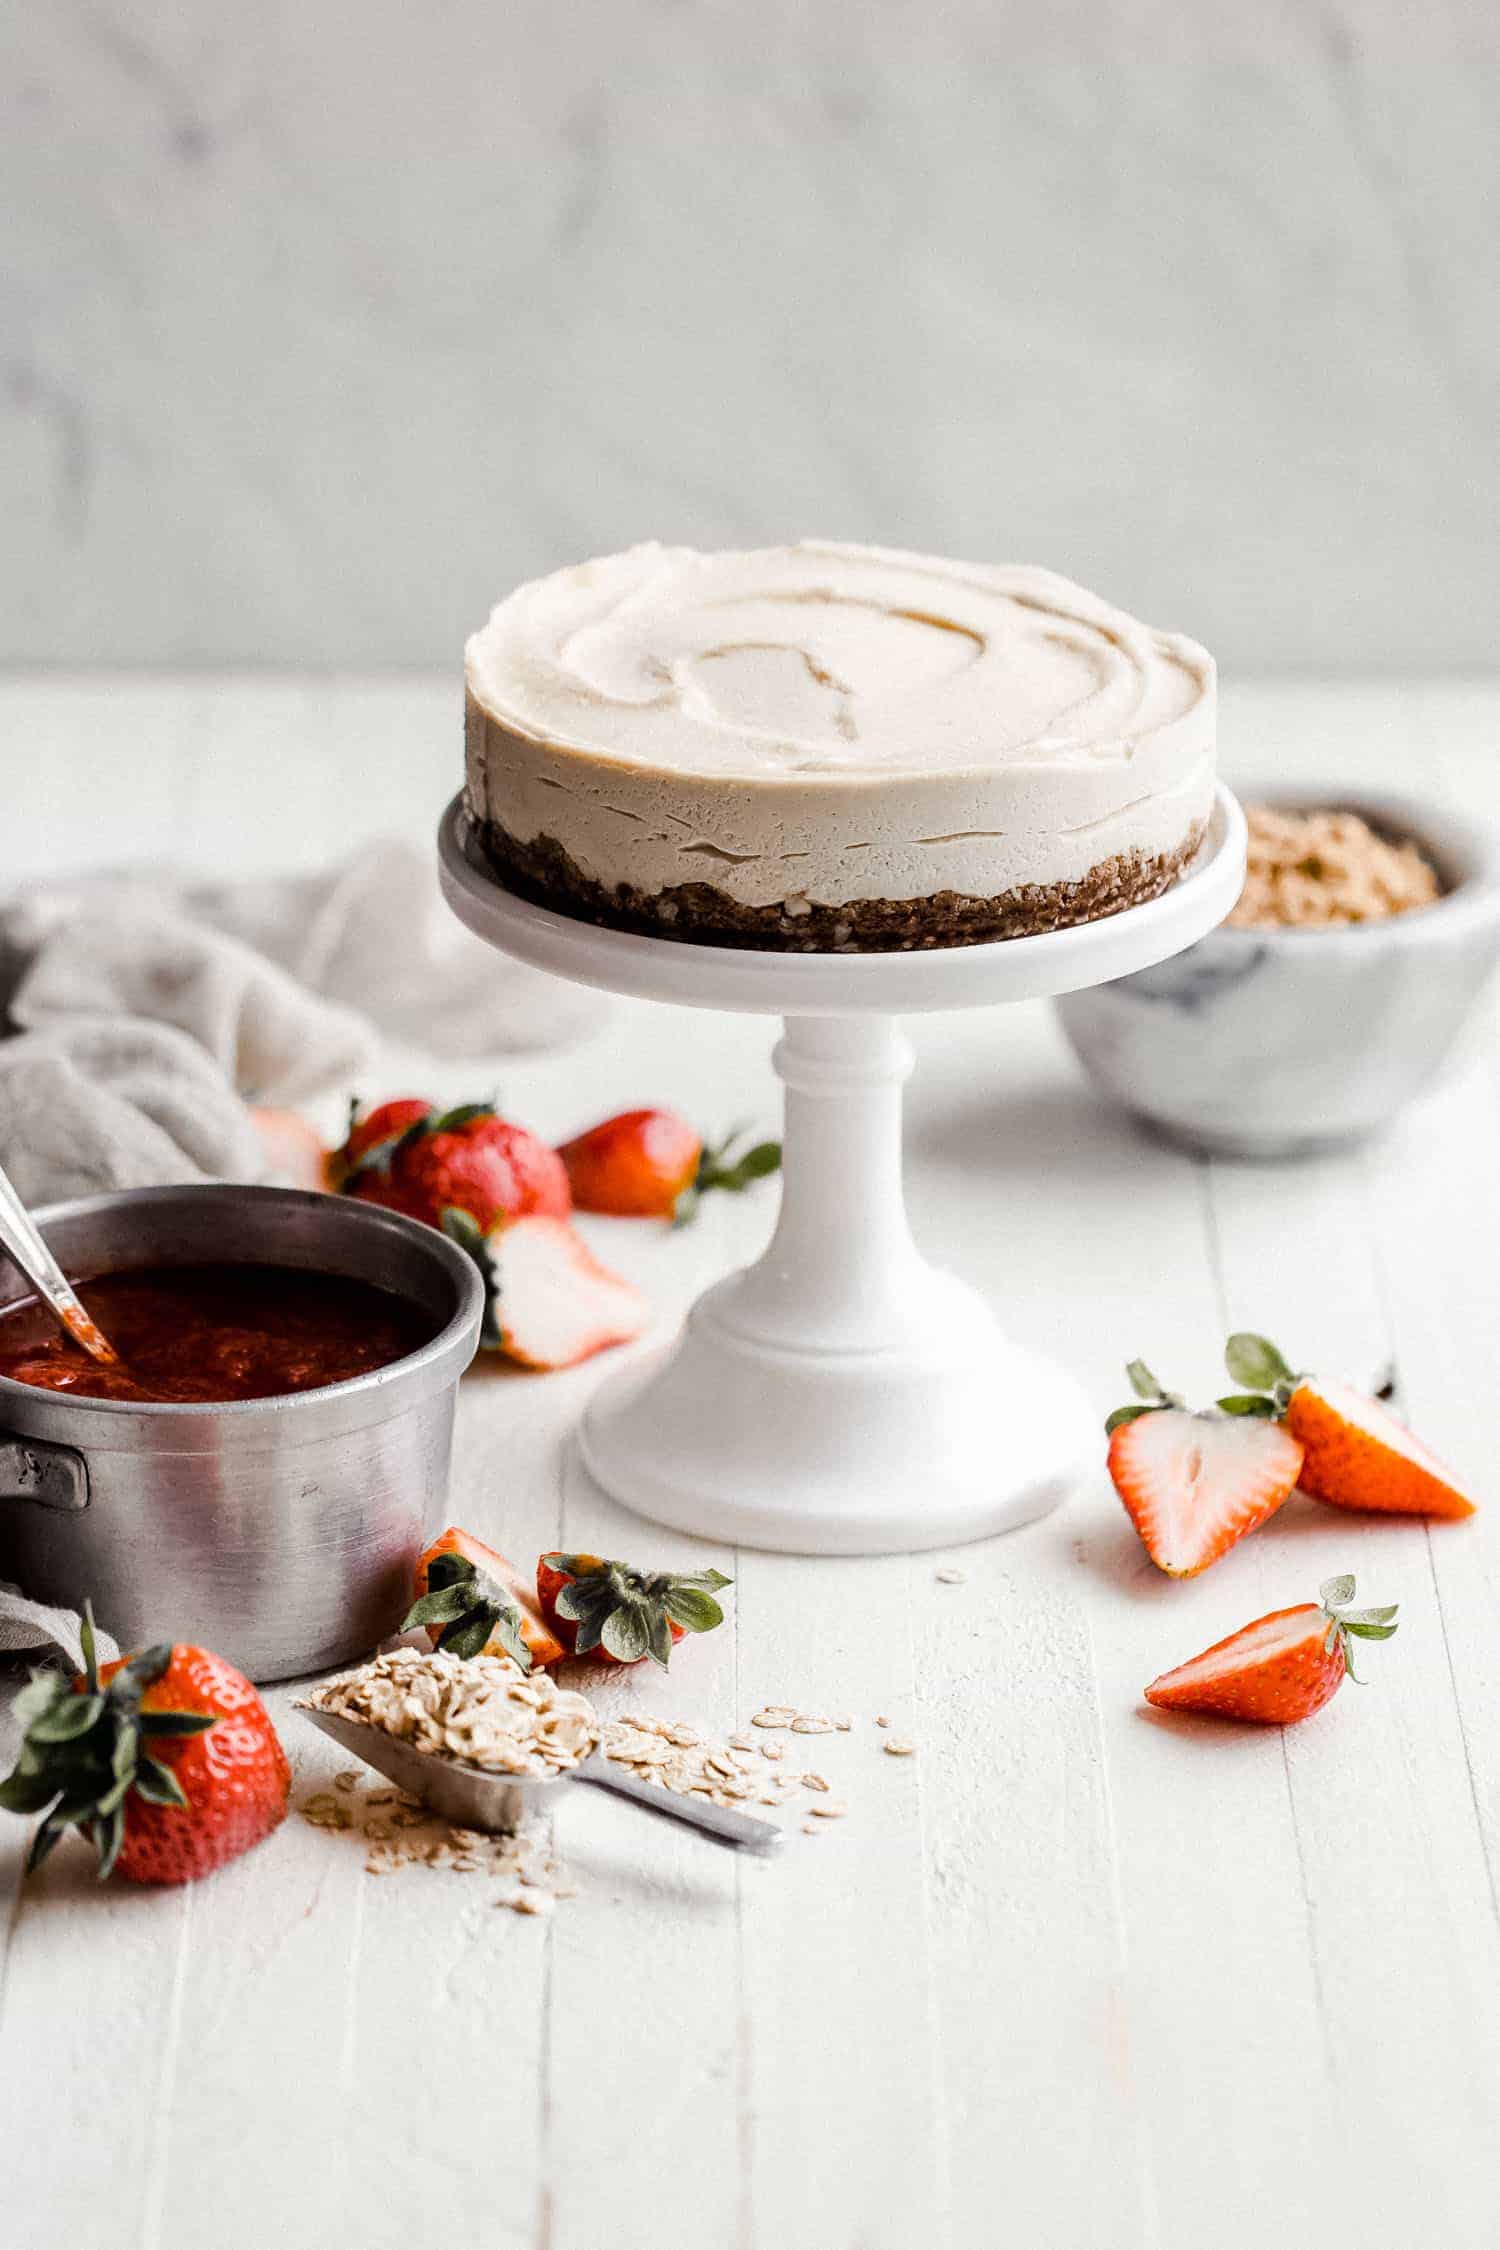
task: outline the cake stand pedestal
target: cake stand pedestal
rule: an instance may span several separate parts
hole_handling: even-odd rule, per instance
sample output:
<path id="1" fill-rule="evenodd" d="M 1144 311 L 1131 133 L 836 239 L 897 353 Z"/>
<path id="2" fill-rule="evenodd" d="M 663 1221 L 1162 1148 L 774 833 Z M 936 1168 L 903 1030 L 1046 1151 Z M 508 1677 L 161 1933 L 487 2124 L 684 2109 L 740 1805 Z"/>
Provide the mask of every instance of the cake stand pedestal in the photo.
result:
<path id="1" fill-rule="evenodd" d="M 1246 828 L 1235 799 L 1220 787 L 1206 840 L 1190 870 L 1162 897 L 1099 922 L 1009 941 L 912 953 L 833 955 L 723 949 L 612 931 L 543 909 L 508 892 L 486 859 L 458 799 L 444 816 L 439 839 L 442 888 L 461 921 L 500 950 L 579 983 L 675 1003 L 785 1017 L 774 1064 L 786 1087 L 782 1207 L 773 1240 L 759 1263 L 719 1282 L 696 1301 L 674 1341 L 605 1380 L 585 1412 L 577 1442 L 587 1471 L 627 1508 L 681 1530 L 728 1542 L 810 1554 L 870 1554 L 917 1550 L 972 1540 L 1030 1520 L 1058 1503 L 1100 1453 L 1099 1421 L 1066 1371 L 1010 1340 L 984 1297 L 922 1259 L 908 1228 L 902 1192 L 901 1104 L 913 1057 L 895 1019 L 903 1014 L 1052 996 L 1132 973 L 1180 951 L 1225 918 L 1243 883 Z"/>

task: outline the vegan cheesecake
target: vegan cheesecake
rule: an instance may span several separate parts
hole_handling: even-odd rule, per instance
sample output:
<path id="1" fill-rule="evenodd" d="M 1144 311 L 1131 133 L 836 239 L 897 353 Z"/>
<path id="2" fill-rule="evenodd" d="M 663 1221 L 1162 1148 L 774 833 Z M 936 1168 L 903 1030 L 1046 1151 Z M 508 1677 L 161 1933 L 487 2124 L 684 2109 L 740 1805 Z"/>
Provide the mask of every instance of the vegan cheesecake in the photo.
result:
<path id="1" fill-rule="evenodd" d="M 1205 831 L 1214 786 L 1215 674 L 1211 656 L 1190 640 L 1146 627 L 1070 581 L 1038 567 L 973 565 L 870 547 L 811 541 L 781 548 L 716 554 L 647 544 L 533 581 L 504 599 L 466 648 L 466 798 L 490 859 L 507 886 L 548 907 L 598 923 L 684 941 L 800 951 L 906 950 L 1012 938 L 1108 916 L 1160 894 L 1189 863 Z"/>

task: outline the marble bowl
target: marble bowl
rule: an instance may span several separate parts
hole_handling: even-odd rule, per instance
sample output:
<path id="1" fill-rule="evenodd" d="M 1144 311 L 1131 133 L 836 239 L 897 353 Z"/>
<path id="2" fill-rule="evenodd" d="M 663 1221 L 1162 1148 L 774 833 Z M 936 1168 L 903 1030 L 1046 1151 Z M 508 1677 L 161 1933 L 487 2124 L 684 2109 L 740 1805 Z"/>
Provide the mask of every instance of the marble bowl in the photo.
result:
<path id="1" fill-rule="evenodd" d="M 1255 930 L 1220 926 L 1175 958 L 1112 983 L 1067 995 L 1055 1003 L 1065 1034 L 1090 1078 L 1108 1096 L 1174 1142 L 1205 1152 L 1258 1160 L 1305 1156 L 1360 1140 L 1382 1128 L 1441 1071 L 1500 953 L 1500 834 L 1478 818 L 1416 797 L 1333 788 L 1255 791 L 1256 799 L 1288 811 L 1330 807 L 1355 811 L 1392 839 L 1415 838 L 1436 865 L 1445 893 L 1434 905 L 1380 922 L 1327 930 Z"/>

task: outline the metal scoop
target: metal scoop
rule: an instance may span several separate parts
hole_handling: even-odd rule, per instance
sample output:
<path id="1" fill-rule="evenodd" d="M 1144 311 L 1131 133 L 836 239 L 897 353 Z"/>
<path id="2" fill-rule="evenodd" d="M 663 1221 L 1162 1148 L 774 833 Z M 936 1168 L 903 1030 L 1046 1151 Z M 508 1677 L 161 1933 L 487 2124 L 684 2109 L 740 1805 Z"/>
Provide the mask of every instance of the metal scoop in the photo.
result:
<path id="1" fill-rule="evenodd" d="M 493 1833 L 512 1833 L 527 1815 L 544 1809 L 549 1793 L 574 1782 L 601 1788 L 645 1809 L 735 1846 L 770 1854 L 783 1844 L 783 1831 L 768 1821 L 640 1780 L 597 1751 L 572 1768 L 544 1777 L 491 1774 L 439 1754 L 420 1750 L 376 1727 L 299 1702 L 296 1707 L 334 1742 L 453 1825 Z"/>
<path id="2" fill-rule="evenodd" d="M 6 1173 L 0 1166 L 0 1248 L 12 1260 L 72 1340 L 99 1364 L 119 1365 L 119 1355 L 79 1300 Z"/>

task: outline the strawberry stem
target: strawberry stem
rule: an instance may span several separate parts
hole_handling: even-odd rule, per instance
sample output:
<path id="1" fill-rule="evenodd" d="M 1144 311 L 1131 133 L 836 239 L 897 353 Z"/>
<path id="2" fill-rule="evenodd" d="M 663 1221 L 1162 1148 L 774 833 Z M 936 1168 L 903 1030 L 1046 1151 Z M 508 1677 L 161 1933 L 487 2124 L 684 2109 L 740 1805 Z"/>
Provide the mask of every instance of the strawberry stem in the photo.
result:
<path id="1" fill-rule="evenodd" d="M 1294 1372 L 1273 1342 L 1252 1332 L 1236 1332 L 1227 1339 L 1224 1354 L 1227 1370 L 1236 1383 L 1242 1386 L 1241 1392 L 1218 1400 L 1221 1410 L 1230 1414 L 1278 1418 L 1284 1415 L 1293 1392 L 1303 1378 Z"/>
<path id="2" fill-rule="evenodd" d="M 1106 1418 L 1105 1434 L 1112 1434 L 1116 1429 L 1155 1411 L 1183 1408 L 1185 1401 L 1178 1395 L 1166 1391 L 1144 1361 L 1136 1358 L 1126 1364 L 1126 1375 L 1137 1402 L 1116 1409 Z"/>
<path id="3" fill-rule="evenodd" d="M 719 1143 L 703 1148 L 694 1178 L 678 1197 L 671 1221 L 676 1228 L 688 1224 L 696 1213 L 703 1194 L 717 1190 L 740 1194 L 755 1182 L 779 1171 L 782 1160 L 782 1144 L 771 1139 L 754 1144 L 735 1158 L 730 1153 L 747 1128 L 736 1124 Z"/>
<path id="4" fill-rule="evenodd" d="M 1329 1622 L 1324 1641 L 1324 1649 L 1331 1654 L 1336 1641 L 1342 1646 L 1346 1676 L 1356 1684 L 1366 1684 L 1354 1669 L 1351 1643 L 1353 1639 L 1383 1641 L 1395 1635 L 1398 1605 L 1393 1604 L 1357 1609 L 1351 1607 L 1355 1591 L 1355 1579 L 1350 1573 L 1325 1580 L 1319 1590 L 1320 1605 Z"/>

